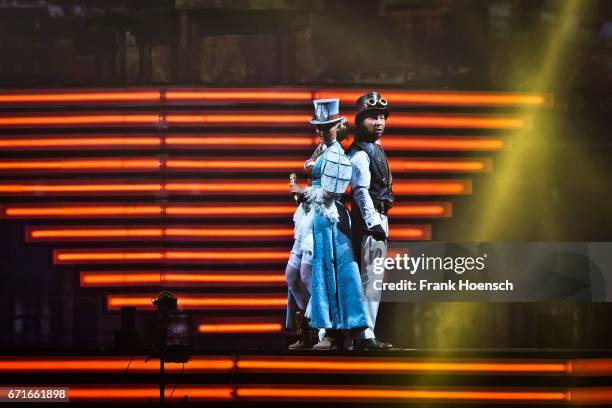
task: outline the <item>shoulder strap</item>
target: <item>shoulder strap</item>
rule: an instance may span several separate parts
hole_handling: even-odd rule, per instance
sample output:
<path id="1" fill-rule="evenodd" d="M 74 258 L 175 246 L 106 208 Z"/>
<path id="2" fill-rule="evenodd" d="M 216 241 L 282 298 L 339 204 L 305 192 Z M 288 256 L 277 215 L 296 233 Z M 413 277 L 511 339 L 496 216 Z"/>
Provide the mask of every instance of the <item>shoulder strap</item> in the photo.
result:
<path id="1" fill-rule="evenodd" d="M 378 149 L 373 143 L 359 141 L 354 143 L 353 146 L 357 149 L 365 151 L 368 155 L 375 168 L 383 180 L 388 180 L 389 175 L 389 171 L 386 158 L 382 152 L 382 149 Z"/>

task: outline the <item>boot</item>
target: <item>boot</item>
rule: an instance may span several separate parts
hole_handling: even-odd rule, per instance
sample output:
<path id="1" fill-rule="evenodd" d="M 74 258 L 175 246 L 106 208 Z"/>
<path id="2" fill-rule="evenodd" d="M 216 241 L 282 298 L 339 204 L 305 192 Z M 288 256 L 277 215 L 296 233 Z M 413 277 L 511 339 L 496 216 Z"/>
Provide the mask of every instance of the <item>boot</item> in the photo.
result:
<path id="1" fill-rule="evenodd" d="M 324 338 L 312 347 L 315 350 L 341 350 L 343 347 L 343 339 L 340 330 L 327 330 Z"/>
<path id="2" fill-rule="evenodd" d="M 295 316 L 295 326 L 299 337 L 297 341 L 289 345 L 288 347 L 290 350 L 294 350 L 310 348 L 312 347 L 312 341 L 311 332 L 308 320 L 305 316 L 303 311 L 297 309 Z"/>

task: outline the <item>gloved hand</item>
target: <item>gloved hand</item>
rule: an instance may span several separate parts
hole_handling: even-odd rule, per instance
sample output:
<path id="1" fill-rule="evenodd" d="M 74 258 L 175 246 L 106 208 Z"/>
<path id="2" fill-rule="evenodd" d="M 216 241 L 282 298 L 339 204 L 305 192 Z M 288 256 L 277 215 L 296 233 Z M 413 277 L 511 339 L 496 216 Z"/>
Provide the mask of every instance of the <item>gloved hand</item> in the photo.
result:
<path id="1" fill-rule="evenodd" d="M 378 241 L 386 241 L 387 239 L 386 233 L 380 224 L 377 224 L 372 227 L 368 230 L 368 234 Z"/>

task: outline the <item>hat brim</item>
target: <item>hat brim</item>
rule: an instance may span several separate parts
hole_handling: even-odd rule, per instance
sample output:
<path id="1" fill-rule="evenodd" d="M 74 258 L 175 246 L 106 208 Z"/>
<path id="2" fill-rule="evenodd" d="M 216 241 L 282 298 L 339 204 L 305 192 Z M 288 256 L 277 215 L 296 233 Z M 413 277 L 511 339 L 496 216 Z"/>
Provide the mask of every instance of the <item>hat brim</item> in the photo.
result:
<path id="1" fill-rule="evenodd" d="M 347 119 L 343 117 L 339 117 L 334 119 L 325 121 L 321 121 L 314 119 L 310 119 L 310 121 L 309 122 L 314 125 L 319 125 L 330 124 L 346 120 Z"/>
<path id="2" fill-rule="evenodd" d="M 354 120 L 355 124 L 358 124 L 363 118 L 363 116 L 375 111 L 381 112 L 385 115 L 385 119 L 388 117 L 390 112 L 388 107 L 369 107 L 367 108 L 362 110 L 357 113 Z"/>

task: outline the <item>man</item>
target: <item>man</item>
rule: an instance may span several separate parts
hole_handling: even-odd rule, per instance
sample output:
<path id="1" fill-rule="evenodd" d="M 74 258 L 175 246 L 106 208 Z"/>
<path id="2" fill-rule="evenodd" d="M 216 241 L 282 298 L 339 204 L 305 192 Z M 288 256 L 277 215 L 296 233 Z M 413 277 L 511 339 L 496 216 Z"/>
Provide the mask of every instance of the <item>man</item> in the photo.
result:
<path id="1" fill-rule="evenodd" d="M 349 154 L 353 170 L 351 182 L 352 188 L 352 243 L 359 266 L 366 300 L 365 305 L 368 322 L 368 328 L 361 333 L 353 343 L 354 350 L 384 350 L 392 348 L 391 344 L 377 340 L 374 331 L 381 293 L 373 288 L 371 282 L 379 278 L 373 271 L 374 258 L 386 257 L 387 251 L 388 227 L 387 213 L 393 204 L 392 177 L 388 162 L 380 141 L 389 113 L 388 102 L 377 92 L 372 91 L 361 96 L 357 102 L 357 113 L 355 119 L 355 140 L 350 149 Z"/>

